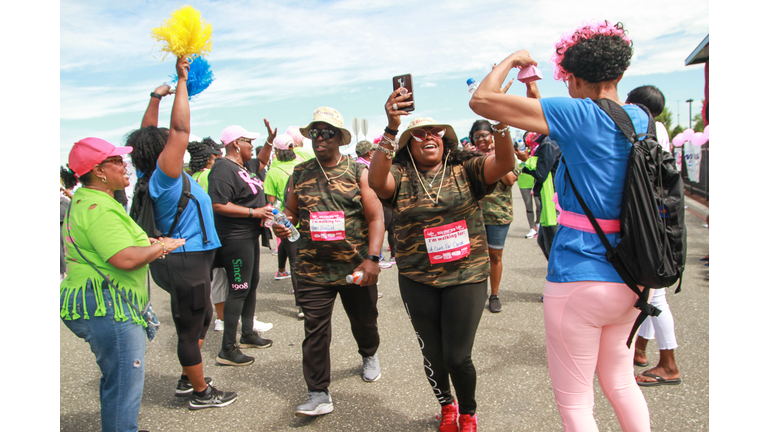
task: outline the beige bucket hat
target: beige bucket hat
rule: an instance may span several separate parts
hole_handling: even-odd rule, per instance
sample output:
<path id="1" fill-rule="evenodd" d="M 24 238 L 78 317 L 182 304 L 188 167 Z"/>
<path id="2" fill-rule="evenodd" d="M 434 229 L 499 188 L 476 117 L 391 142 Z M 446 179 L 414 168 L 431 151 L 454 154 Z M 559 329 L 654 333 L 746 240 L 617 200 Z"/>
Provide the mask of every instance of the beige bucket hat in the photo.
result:
<path id="1" fill-rule="evenodd" d="M 301 134 L 305 137 L 310 138 L 309 131 L 312 127 L 314 123 L 323 122 L 328 124 L 341 130 L 343 137 L 343 141 L 345 145 L 350 143 L 352 139 L 352 135 L 350 131 L 343 127 L 343 123 L 344 121 L 342 115 L 335 109 L 328 107 L 318 107 L 313 114 L 313 120 L 308 124 L 300 129 Z"/>
<path id="2" fill-rule="evenodd" d="M 429 117 L 420 117 L 412 120 L 404 132 L 403 131 L 398 141 L 398 151 L 402 150 L 406 146 L 412 135 L 410 131 L 420 128 L 427 126 L 432 127 L 442 127 L 446 129 L 444 137 L 452 140 L 457 143 L 459 142 L 456 134 L 452 126 L 445 124 L 439 124 Z"/>

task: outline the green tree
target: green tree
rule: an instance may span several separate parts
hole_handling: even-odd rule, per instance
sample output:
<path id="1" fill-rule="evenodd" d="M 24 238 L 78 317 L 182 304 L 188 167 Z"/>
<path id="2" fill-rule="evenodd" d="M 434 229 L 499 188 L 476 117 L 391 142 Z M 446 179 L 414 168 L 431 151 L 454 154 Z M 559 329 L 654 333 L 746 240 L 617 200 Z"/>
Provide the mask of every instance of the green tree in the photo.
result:
<path id="1" fill-rule="evenodd" d="M 675 129 L 669 130 L 668 128 L 670 140 L 674 138 L 676 136 L 684 131 L 684 129 L 682 126 L 678 125 L 677 125 L 673 128 Z"/>
<path id="2" fill-rule="evenodd" d="M 664 125 L 668 132 L 672 129 L 672 115 L 670 111 L 668 110 L 666 106 L 665 106 L 660 114 L 656 117 L 656 121 L 660 122 Z"/>

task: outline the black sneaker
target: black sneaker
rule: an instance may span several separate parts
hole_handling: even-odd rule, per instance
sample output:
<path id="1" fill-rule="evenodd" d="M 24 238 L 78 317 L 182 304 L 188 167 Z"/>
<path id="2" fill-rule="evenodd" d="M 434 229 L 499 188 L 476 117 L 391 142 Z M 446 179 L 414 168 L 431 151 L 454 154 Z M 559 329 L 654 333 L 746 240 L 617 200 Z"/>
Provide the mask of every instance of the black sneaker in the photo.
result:
<path id="1" fill-rule="evenodd" d="M 223 365 L 238 366 L 244 366 L 252 364 L 254 362 L 254 358 L 243 354 L 236 346 L 231 349 L 227 351 L 221 350 L 218 355 L 216 360 L 219 364 Z"/>
<path id="2" fill-rule="evenodd" d="M 242 335 L 241 337 L 239 346 L 242 348 L 268 348 L 272 346 L 273 342 L 272 340 L 263 338 L 256 332 L 252 332 L 251 334 L 247 335 Z"/>
<path id="3" fill-rule="evenodd" d="M 194 410 L 217 407 L 223 407 L 231 404 L 237 400 L 237 396 L 236 392 L 226 392 L 217 390 L 215 387 L 209 385 L 205 392 L 205 396 L 198 396 L 193 393 L 189 401 L 189 409 Z"/>
<path id="4" fill-rule="evenodd" d="M 502 311 L 502 306 L 498 296 L 492 294 L 489 298 L 489 308 L 492 313 L 498 313 Z"/>
<path id="5" fill-rule="evenodd" d="M 193 387 L 191 383 L 188 379 L 180 379 L 178 382 L 177 387 L 175 391 L 175 396 L 180 397 L 186 397 L 192 394 L 193 390 Z M 208 386 L 212 383 L 212 379 L 209 377 L 205 377 L 205 382 Z"/>

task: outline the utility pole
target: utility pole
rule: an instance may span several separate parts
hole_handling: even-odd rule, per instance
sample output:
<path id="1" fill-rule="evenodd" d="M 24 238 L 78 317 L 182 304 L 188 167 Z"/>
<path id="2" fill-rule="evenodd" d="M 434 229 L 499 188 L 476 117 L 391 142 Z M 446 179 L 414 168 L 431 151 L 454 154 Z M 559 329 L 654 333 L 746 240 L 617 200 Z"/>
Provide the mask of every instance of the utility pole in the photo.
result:
<path id="1" fill-rule="evenodd" d="M 689 128 L 692 128 L 692 105 L 693 99 L 689 99 L 685 102 L 689 104 Z"/>
<path id="2" fill-rule="evenodd" d="M 680 100 L 676 101 L 678 102 L 677 119 L 677 124 L 680 125 L 680 118 L 679 120 L 680 114 Z"/>

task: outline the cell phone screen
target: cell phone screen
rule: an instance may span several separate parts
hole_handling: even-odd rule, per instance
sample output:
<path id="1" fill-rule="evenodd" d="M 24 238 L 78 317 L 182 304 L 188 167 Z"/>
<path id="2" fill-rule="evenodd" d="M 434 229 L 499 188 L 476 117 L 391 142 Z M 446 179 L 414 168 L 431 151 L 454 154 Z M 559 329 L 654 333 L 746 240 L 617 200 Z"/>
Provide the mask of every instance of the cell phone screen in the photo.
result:
<path id="1" fill-rule="evenodd" d="M 398 88 L 402 87 L 406 88 L 411 95 L 406 101 L 413 101 L 413 91 L 412 78 L 411 74 L 406 74 L 393 77 L 393 90 L 397 90 Z M 401 109 L 408 112 L 414 111 L 415 107 L 415 103 Z"/>

